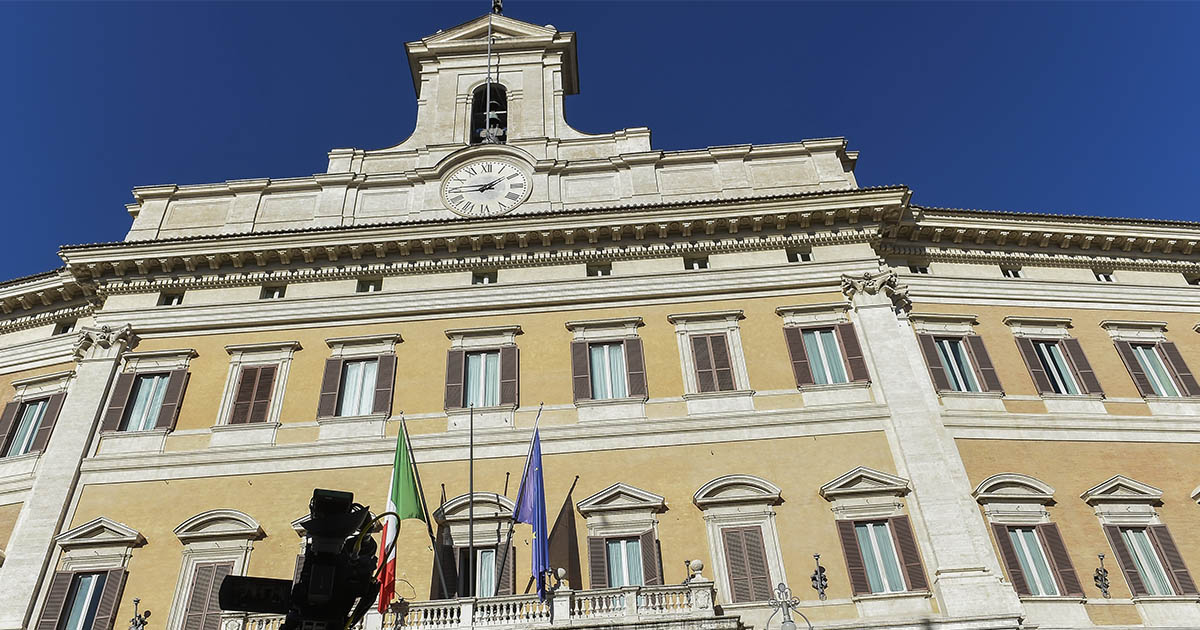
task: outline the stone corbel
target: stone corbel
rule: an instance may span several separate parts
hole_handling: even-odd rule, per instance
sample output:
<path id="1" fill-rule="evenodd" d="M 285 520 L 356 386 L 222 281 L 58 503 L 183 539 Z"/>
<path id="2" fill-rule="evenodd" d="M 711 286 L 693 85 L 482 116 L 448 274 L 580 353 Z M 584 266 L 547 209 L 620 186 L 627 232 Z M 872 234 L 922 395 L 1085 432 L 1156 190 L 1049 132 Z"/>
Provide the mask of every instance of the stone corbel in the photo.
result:
<path id="1" fill-rule="evenodd" d="M 131 348 L 136 345 L 137 339 L 130 324 L 126 324 L 122 327 L 114 328 L 106 325 L 99 328 L 83 327 L 80 331 L 73 350 L 75 361 L 104 356 L 114 356 L 120 352 L 122 345 L 127 348 Z"/>
<path id="2" fill-rule="evenodd" d="M 854 276 L 847 274 L 842 274 L 842 292 L 853 301 L 856 296 L 877 296 L 888 299 L 897 310 L 906 311 L 910 310 L 912 305 L 909 295 L 909 289 L 907 285 L 900 284 L 896 273 L 890 269 L 876 274 L 865 272 L 860 276 Z"/>

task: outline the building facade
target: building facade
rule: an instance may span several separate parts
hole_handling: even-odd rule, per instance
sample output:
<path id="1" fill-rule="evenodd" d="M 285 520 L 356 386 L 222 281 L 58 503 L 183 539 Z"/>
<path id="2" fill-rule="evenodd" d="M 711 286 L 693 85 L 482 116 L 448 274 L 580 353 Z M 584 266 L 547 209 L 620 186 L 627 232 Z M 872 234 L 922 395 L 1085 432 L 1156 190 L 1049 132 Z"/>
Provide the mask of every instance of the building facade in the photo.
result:
<path id="1" fill-rule="evenodd" d="M 406 45 L 419 108 L 413 135 L 389 149 L 333 149 L 325 174 L 136 188 L 125 241 L 61 247 L 62 269 L 0 284 L 0 630 L 109 630 L 149 607 L 153 630 L 270 630 L 279 619 L 219 612 L 214 592 L 225 574 L 292 577 L 313 488 L 349 489 L 362 502 L 382 507 L 400 423 L 408 428 L 437 539 L 411 520 L 399 531 L 396 611 L 366 620 L 370 627 L 571 626 L 772 627 L 777 584 L 788 584 L 798 612 L 820 628 L 1200 628 L 1200 596 L 1189 570 L 1200 568 L 1200 387 L 1189 366 L 1200 366 L 1200 224 L 919 207 L 904 186 L 860 187 L 853 174 L 858 155 L 840 138 L 676 151 L 653 150 L 645 127 L 592 136 L 569 127 L 562 104 L 579 87 L 574 34 L 494 14 Z M 547 605 L 528 594 L 530 529 L 519 524 L 510 550 L 501 549 L 533 424 L 539 415 L 554 555 L 565 579 Z M 468 518 L 468 427 L 474 424 L 475 525 Z"/>

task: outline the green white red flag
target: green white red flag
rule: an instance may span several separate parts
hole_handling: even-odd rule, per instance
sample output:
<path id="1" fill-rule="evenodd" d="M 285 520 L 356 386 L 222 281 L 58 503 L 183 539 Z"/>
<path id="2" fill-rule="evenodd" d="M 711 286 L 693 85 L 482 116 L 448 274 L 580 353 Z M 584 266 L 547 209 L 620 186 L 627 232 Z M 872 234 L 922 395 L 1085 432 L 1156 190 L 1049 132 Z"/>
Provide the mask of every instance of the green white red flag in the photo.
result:
<path id="1" fill-rule="evenodd" d="M 383 522 L 382 543 L 380 549 L 380 592 L 378 600 L 378 610 L 382 615 L 391 602 L 395 592 L 396 556 L 396 543 L 400 520 L 411 519 L 426 520 L 414 472 L 415 464 L 412 460 L 407 442 L 406 431 L 402 420 L 398 437 L 386 508 L 385 512 L 394 512 L 396 516 L 385 516 Z"/>

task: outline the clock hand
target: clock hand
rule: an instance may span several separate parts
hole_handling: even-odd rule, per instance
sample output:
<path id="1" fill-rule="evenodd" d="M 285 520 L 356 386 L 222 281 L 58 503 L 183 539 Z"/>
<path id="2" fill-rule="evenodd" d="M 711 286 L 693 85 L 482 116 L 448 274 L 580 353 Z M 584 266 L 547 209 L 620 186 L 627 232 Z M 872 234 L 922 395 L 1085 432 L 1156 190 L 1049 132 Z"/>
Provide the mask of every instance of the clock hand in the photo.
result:
<path id="1" fill-rule="evenodd" d="M 480 187 L 478 192 L 483 192 L 492 188 L 498 183 L 505 178 L 502 177 Z"/>

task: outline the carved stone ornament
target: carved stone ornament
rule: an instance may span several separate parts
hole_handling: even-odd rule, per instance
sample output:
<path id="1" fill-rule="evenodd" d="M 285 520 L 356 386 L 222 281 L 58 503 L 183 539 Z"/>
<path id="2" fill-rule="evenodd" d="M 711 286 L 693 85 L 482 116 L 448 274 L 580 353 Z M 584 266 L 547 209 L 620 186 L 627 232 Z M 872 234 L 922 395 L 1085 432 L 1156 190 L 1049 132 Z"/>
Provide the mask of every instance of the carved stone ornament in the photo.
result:
<path id="1" fill-rule="evenodd" d="M 908 294 L 909 290 L 908 286 L 899 283 L 898 275 L 893 270 L 887 270 L 876 274 L 865 272 L 860 276 L 854 276 L 847 274 L 842 275 L 842 291 L 847 297 L 853 299 L 857 293 L 868 296 L 880 295 L 890 300 L 896 309 L 906 311 L 910 309 L 912 304 Z"/>
<path id="2" fill-rule="evenodd" d="M 79 360 L 101 353 L 121 344 L 130 347 L 136 344 L 136 338 L 131 325 L 127 324 L 123 326 L 115 328 L 106 325 L 98 328 L 86 327 L 82 328 L 78 335 L 73 351 L 74 359 Z"/>

